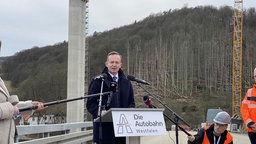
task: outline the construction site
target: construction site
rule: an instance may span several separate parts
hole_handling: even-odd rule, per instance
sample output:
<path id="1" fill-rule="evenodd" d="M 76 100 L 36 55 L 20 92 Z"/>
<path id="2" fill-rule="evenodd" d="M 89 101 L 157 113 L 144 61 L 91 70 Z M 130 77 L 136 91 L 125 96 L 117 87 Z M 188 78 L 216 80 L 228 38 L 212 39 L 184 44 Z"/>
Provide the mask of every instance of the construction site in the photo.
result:
<path id="1" fill-rule="evenodd" d="M 3 70 L 2 74 L 10 87 L 10 91 L 21 93 L 21 99 L 39 99 L 46 102 L 58 99 L 75 99 L 80 96 L 87 96 L 88 88 L 93 76 L 97 75 L 99 77 L 107 55 L 109 51 L 119 51 L 122 55 L 122 68 L 126 74 L 137 76 L 130 79 L 134 90 L 136 108 L 140 110 L 144 108 L 148 110 L 154 108 L 162 110 L 166 127 L 166 135 L 156 136 L 141 135 L 133 137 L 127 135 L 127 143 L 134 144 L 155 144 L 160 142 L 164 144 L 187 143 L 188 133 L 194 135 L 203 127 L 214 123 L 214 118 L 219 111 L 226 111 L 232 117 L 227 129 L 233 136 L 233 143 L 246 144 L 250 143 L 246 130 L 246 125 L 242 119 L 241 110 L 242 101 L 246 92 L 253 84 L 252 76 L 256 63 L 253 55 L 256 51 L 254 47 L 253 31 L 256 27 L 252 24 L 256 15 L 255 9 L 244 10 L 243 6 L 244 0 L 233 0 L 234 7 L 225 6 L 218 8 L 211 6 L 201 6 L 190 8 L 185 6 L 180 9 L 174 9 L 150 15 L 146 18 L 121 27 L 102 32 L 95 32 L 89 36 L 89 0 L 69 0 L 68 42 L 61 43 L 43 48 L 36 48 L 18 53 L 13 57 L 4 59 L 1 66 Z M 19 135 L 15 143 L 92 143 L 94 119 L 85 106 L 87 98 L 80 98 L 85 100 L 78 100 L 64 104 L 59 107 L 48 107 L 49 111 L 44 111 L 39 114 L 34 114 L 29 120 L 28 124 L 23 121 L 17 127 Z M 147 95 L 151 101 L 150 106 L 144 101 Z M 108 121 L 114 121 L 114 116 L 108 114 Z M 37 121 L 43 120 L 43 116 L 47 117 L 47 121 L 41 124 Z M 37 134 L 39 138 L 29 138 L 29 136 Z M 33 79 L 33 84 L 30 88 L 26 82 L 31 83 Z M 58 131 L 61 135 L 50 136 Z M 14 72 L 20 71 L 21 77 Z M 53 121 L 54 117 L 62 122 Z M 49 85 L 41 82 L 49 81 Z M 32 76 L 22 76 L 28 73 Z M 51 75 L 49 71 L 56 72 Z M 38 70 L 45 73 L 39 74 Z M 41 97 L 36 97 L 41 92 Z M 0 42 L 0 48 L 4 42 Z M 40 66 L 39 62 L 45 63 Z"/>

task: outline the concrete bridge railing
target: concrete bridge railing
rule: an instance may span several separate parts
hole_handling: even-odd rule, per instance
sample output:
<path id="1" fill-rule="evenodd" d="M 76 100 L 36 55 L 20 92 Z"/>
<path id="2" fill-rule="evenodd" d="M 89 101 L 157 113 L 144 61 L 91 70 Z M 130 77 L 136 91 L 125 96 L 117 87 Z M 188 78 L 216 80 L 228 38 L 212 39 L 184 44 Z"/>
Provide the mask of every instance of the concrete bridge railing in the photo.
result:
<path id="1" fill-rule="evenodd" d="M 63 143 L 68 144 L 68 143 L 72 144 L 77 143 L 84 143 L 92 141 L 92 132 L 93 134 L 92 127 L 93 126 L 92 122 L 77 122 L 75 123 L 70 123 L 56 124 L 36 125 L 23 125 L 17 126 L 18 136 L 15 140 L 17 144 L 42 144 L 59 143 Z M 39 138 L 27 139 L 23 137 L 25 137 L 31 135 L 37 135 L 38 137 Z M 56 134 L 56 133 L 60 133 L 61 134 Z"/>

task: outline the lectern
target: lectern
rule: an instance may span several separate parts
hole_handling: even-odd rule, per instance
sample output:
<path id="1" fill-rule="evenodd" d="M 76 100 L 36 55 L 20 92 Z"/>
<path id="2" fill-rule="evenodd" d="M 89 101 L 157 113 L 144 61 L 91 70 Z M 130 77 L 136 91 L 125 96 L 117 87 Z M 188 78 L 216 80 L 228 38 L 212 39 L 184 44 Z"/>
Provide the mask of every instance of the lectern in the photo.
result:
<path id="1" fill-rule="evenodd" d="M 166 135 L 166 128 L 164 119 L 163 114 L 163 110 L 165 109 L 161 109 L 139 108 L 110 108 L 106 113 L 102 115 L 101 120 L 101 122 L 113 122 L 114 129 L 116 138 L 117 137 L 126 137 L 126 144 L 140 144 L 140 136 L 151 136 L 162 135 Z M 95 119 L 95 122 L 99 122 L 99 119 Z"/>

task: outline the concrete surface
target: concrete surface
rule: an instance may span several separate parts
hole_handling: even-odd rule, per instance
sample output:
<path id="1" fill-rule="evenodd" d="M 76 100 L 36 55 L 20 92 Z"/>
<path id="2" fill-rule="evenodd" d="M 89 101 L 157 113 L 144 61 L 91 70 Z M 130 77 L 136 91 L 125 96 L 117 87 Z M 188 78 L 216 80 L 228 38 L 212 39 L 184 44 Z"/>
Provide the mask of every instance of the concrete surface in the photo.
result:
<path id="1" fill-rule="evenodd" d="M 176 140 L 175 131 L 170 131 L 166 134 L 168 135 L 158 136 L 147 136 L 141 137 L 141 144 L 176 144 Z M 232 133 L 234 139 L 233 142 L 235 144 L 250 144 L 249 138 L 248 138 L 247 134 L 244 134 Z M 178 137 L 178 144 L 187 144 L 187 136 L 184 132 L 180 131 L 179 130 Z M 190 132 L 188 133 L 195 134 L 196 134 L 196 132 Z"/>
<path id="2" fill-rule="evenodd" d="M 86 7 L 85 2 L 84 2 L 80 0 L 69 0 L 69 18 L 68 45 L 68 62 L 67 75 L 68 73 L 67 80 L 67 98 L 69 99 L 83 96 L 85 92 L 84 93 L 85 85 L 84 87 L 85 81 L 84 82 L 85 76 L 85 21 L 85 13 Z M 84 120 L 84 101 L 82 100 L 78 100 L 80 101 L 76 101 L 67 103 L 67 123 L 74 122 L 80 122 Z"/>

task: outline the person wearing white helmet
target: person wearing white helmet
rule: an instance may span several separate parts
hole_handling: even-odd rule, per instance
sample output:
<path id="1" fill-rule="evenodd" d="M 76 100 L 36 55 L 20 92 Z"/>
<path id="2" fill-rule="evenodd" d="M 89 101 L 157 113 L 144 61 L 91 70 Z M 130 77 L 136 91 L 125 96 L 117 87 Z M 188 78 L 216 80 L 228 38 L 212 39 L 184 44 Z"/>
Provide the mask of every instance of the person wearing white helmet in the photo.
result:
<path id="1" fill-rule="evenodd" d="M 188 144 L 233 144 L 233 137 L 230 132 L 227 131 L 228 124 L 230 123 L 230 116 L 227 112 L 223 111 L 222 111 L 218 113 L 217 113 L 214 119 L 213 118 L 214 123 L 212 125 L 203 127 L 196 135 L 188 136 Z"/>
<path id="2" fill-rule="evenodd" d="M 241 114 L 244 122 L 246 125 L 246 130 L 248 133 L 249 138 L 251 142 L 251 144 L 256 144 L 256 67 L 253 74 L 254 82 L 254 83 L 252 88 L 248 89 L 242 102 L 240 110 L 241 110 Z"/>

